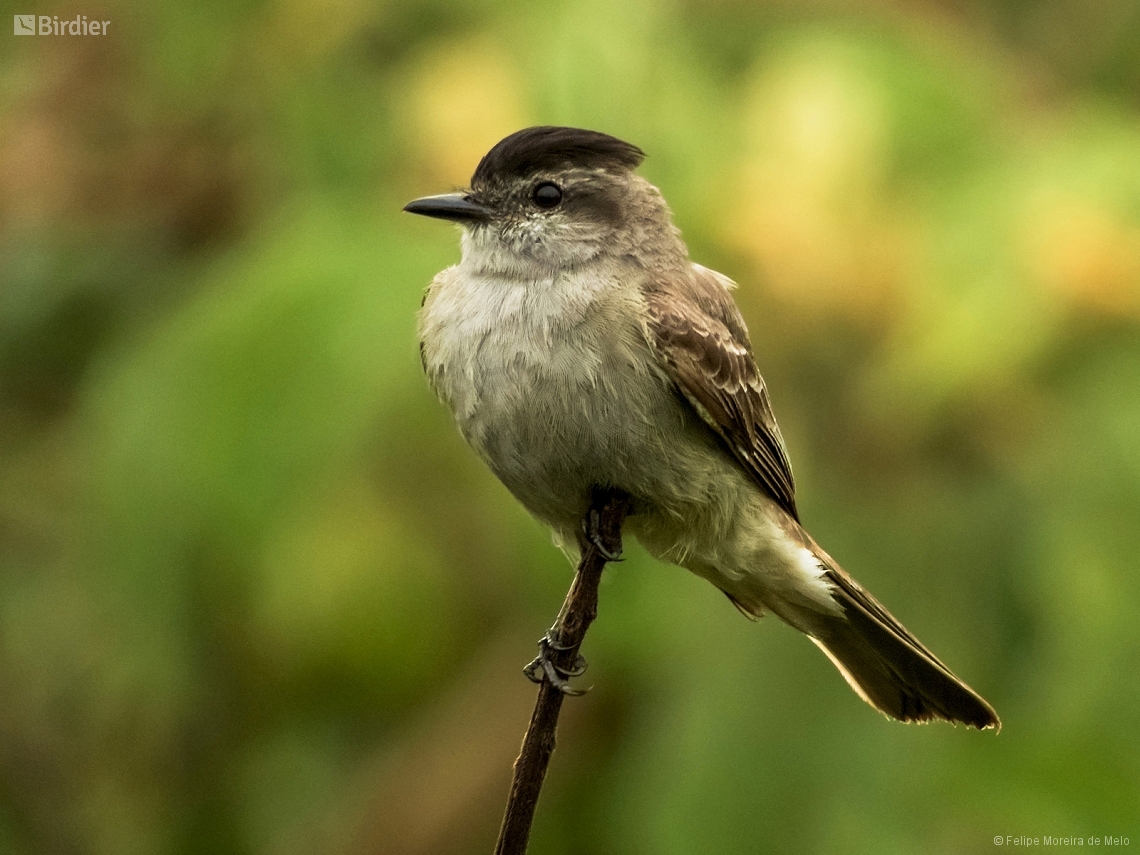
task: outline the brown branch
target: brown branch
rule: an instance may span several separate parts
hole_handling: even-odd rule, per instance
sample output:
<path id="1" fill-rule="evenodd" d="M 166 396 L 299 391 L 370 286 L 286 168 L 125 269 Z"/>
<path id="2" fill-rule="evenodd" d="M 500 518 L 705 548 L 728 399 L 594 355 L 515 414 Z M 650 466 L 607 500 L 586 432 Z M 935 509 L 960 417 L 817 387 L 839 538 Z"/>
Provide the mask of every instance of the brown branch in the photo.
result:
<path id="1" fill-rule="evenodd" d="M 594 531 L 603 548 L 585 538 L 581 538 L 581 555 L 575 578 L 550 635 L 558 648 L 550 652 L 554 664 L 565 670 L 572 670 L 578 659 L 578 652 L 589 626 L 597 615 L 599 582 L 607 560 L 605 553 L 620 555 L 622 525 L 630 510 L 630 497 L 619 491 L 595 491 L 585 527 Z M 541 683 L 532 717 L 525 736 L 520 754 L 515 763 L 513 780 L 494 855 L 525 855 L 535 810 L 555 743 L 556 728 L 565 693 L 546 680 Z"/>

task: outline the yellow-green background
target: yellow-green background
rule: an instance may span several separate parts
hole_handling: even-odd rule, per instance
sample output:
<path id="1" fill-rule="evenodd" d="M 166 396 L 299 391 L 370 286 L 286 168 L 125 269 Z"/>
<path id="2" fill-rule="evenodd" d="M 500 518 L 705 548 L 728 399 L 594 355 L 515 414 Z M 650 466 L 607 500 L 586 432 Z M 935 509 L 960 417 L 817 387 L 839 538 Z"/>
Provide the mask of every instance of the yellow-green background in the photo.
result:
<path id="1" fill-rule="evenodd" d="M 649 152 L 642 172 L 663 188 L 696 259 L 733 277 L 796 469 L 802 514 L 816 538 L 1001 712 L 1001 734 L 890 723 L 860 702 L 811 643 L 771 618 L 751 625 L 712 586 L 629 548 L 630 560 L 607 571 L 599 617 L 586 642 L 593 693 L 569 704 L 533 835 L 532 853 L 991 853 L 996 835 L 1121 835 L 1140 847 L 1140 10 L 1133 0 L 981 0 L 776 3 L 594 0 L 370 2 L 4 2 L 0 43 L 0 852 L 73 854 L 489 853 L 534 689 L 519 673 L 571 581 L 566 560 L 466 448 L 419 373 L 414 316 L 429 277 L 459 257 L 453 228 L 400 213 L 404 201 L 464 185 L 480 155 L 504 134 L 531 123 L 577 124 L 622 136 Z M 106 38 L 11 36 L 10 13 L 110 19 Z"/>

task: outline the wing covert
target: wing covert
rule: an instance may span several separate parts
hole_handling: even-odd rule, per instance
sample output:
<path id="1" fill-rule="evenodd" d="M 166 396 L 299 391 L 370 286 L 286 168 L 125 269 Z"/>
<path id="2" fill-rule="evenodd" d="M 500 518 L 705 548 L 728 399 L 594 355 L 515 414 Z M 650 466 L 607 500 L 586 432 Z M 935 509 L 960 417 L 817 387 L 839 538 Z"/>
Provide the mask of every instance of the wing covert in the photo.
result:
<path id="1" fill-rule="evenodd" d="M 793 475 L 771 407 L 767 389 L 756 365 L 743 321 L 728 291 L 729 280 L 696 264 L 692 266 L 692 280 L 655 282 L 645 289 L 652 343 L 659 360 L 688 403 L 722 439 L 751 477 L 789 514 L 798 521 Z"/>

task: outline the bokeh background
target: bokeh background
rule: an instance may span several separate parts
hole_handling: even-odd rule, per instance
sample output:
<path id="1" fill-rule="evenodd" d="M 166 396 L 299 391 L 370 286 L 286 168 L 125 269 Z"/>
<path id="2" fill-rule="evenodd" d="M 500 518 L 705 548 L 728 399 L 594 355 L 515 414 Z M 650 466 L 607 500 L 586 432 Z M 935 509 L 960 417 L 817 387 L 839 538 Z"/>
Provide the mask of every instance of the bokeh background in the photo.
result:
<path id="1" fill-rule="evenodd" d="M 569 704 L 533 836 L 533 853 L 968 853 L 993 851 L 995 835 L 1140 836 L 1140 4 L 1127 0 L 865 0 L 809 3 L 424 0 L 5 3 L 0 48 L 0 853 L 251 855 L 489 853 L 535 690 L 520 674 L 572 578 L 566 560 L 466 448 L 419 373 L 414 318 L 426 282 L 459 256 L 453 228 L 399 213 L 407 199 L 464 186 L 480 155 L 505 133 L 538 122 L 589 126 L 632 140 L 650 153 L 642 172 L 664 189 L 695 258 L 732 276 L 790 448 L 805 520 L 823 545 L 1001 712 L 1001 734 L 890 723 L 860 702 L 811 643 L 771 618 L 750 624 L 712 587 L 639 551 L 606 573 L 600 616 L 586 643 L 593 693 Z M 30 12 L 111 20 L 106 38 L 12 36 L 7 16 Z"/>

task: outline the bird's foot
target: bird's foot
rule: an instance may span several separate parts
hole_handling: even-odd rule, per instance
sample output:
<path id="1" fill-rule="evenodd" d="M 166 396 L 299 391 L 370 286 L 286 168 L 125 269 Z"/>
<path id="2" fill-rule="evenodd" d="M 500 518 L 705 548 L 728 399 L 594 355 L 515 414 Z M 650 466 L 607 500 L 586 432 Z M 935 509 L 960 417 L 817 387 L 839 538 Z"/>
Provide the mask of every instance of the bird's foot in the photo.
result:
<path id="1" fill-rule="evenodd" d="M 615 543 L 607 543 L 607 539 L 601 529 L 601 514 L 597 507 L 591 506 L 582 519 L 582 529 L 585 540 L 596 549 L 599 554 L 608 562 L 622 562 L 622 546 L 620 536 Z"/>
<path id="2" fill-rule="evenodd" d="M 587 665 L 585 658 L 578 653 L 572 666 L 567 667 L 555 661 L 557 655 L 571 649 L 559 642 L 555 629 L 551 628 L 538 642 L 540 654 L 523 669 L 525 676 L 533 682 L 540 684 L 546 682 L 563 694 L 573 696 L 584 695 L 588 690 L 574 689 L 566 679 L 579 676 L 585 672 Z"/>

